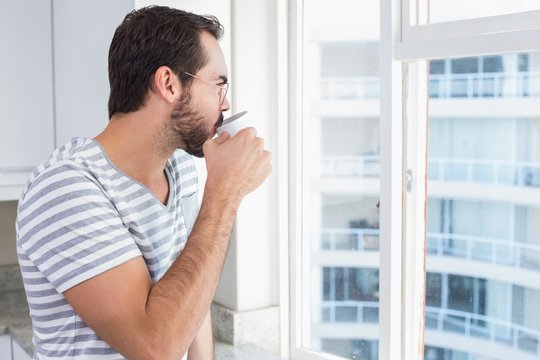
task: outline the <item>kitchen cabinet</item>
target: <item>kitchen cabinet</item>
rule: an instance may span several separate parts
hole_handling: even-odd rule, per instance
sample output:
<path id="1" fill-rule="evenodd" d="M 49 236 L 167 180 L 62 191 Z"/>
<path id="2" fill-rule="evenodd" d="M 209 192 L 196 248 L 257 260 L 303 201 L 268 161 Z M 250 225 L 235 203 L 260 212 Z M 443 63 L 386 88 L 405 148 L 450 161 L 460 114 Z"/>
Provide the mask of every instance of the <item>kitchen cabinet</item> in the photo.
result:
<path id="1" fill-rule="evenodd" d="M 0 335 L 0 354 L 7 354 L 9 359 L 11 359 L 12 350 L 11 343 L 11 336 L 7 335 Z"/>
<path id="2" fill-rule="evenodd" d="M 19 0 L 2 2 L 0 13 L 0 200 L 17 200 L 32 169 L 48 157 L 53 150 L 76 136 L 96 136 L 108 121 L 107 102 L 109 91 L 107 65 L 108 49 L 115 29 L 129 11 L 134 10 L 134 0 L 119 0 L 115 1 L 101 0 Z"/>
<path id="3" fill-rule="evenodd" d="M 0 335 L 0 358 L 3 360 L 30 360 L 33 358 L 27 354 L 23 348 L 9 335 Z"/>
<path id="4" fill-rule="evenodd" d="M 19 344 L 12 338 L 12 350 L 13 360 L 32 360 L 31 356 L 27 354 Z"/>
<path id="5" fill-rule="evenodd" d="M 51 33 L 51 7 L 49 1 L 34 0 L 3 1 L 0 13 L 0 183 L 0 199 L 10 198 L 25 180 L 24 174 L 43 159 L 52 150 L 54 145 L 52 40 Z"/>

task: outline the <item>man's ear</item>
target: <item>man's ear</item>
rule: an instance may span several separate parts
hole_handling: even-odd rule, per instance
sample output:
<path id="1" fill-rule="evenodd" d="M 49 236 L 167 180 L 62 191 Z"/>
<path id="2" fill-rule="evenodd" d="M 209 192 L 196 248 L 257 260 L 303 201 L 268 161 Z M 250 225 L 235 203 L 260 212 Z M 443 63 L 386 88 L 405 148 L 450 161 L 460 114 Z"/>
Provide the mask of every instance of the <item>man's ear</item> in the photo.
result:
<path id="1" fill-rule="evenodd" d="M 180 93 L 182 88 L 179 81 L 178 77 L 169 66 L 160 66 L 155 72 L 153 78 L 153 82 L 151 87 L 156 94 L 157 94 L 167 102 L 172 104 L 180 98 Z"/>

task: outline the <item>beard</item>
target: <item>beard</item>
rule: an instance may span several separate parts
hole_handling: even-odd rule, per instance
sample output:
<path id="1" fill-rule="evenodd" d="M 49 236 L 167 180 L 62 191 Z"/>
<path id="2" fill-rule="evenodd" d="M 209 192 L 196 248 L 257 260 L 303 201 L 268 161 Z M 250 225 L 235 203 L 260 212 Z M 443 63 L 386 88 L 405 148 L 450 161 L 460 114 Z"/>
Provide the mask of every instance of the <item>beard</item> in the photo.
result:
<path id="1" fill-rule="evenodd" d="M 160 136 L 162 145 L 166 144 L 173 147 L 182 149 L 194 156 L 202 158 L 204 154 L 202 149 L 204 142 L 213 136 L 216 128 L 220 126 L 223 121 L 223 115 L 221 112 L 212 129 L 208 130 L 205 125 L 205 116 L 194 108 L 191 103 L 191 95 L 189 91 L 185 91 L 175 105 L 170 116 L 170 121 L 166 126 L 164 133 Z"/>

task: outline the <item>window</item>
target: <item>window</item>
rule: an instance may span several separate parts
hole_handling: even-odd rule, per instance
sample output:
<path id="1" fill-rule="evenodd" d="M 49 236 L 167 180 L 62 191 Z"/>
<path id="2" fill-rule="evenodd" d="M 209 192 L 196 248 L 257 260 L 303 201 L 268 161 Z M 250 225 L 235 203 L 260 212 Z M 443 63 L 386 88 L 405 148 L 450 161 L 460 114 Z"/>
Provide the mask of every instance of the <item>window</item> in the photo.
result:
<path id="1" fill-rule="evenodd" d="M 465 2 L 446 14 L 439 8 L 443 0 L 419 1 L 356 2 L 351 0 L 302 2 L 293 1 L 295 63 L 291 70 L 298 76 L 293 82 L 294 134 L 292 140 L 299 169 L 290 180 L 296 190 L 291 220 L 299 225 L 293 239 L 292 327 L 291 354 L 293 359 L 468 359 L 531 358 L 540 357 L 540 244 L 538 239 L 540 208 L 540 111 L 537 104 L 540 96 L 540 27 L 533 18 L 540 13 L 537 2 L 490 2 L 490 6 Z"/>
<path id="2" fill-rule="evenodd" d="M 298 340 L 303 348 L 314 353 L 325 353 L 347 358 L 378 358 L 379 284 L 378 258 L 379 254 L 379 221 L 378 212 L 380 167 L 379 142 L 379 39 L 378 2 L 373 0 L 363 4 L 348 0 L 340 0 L 336 3 L 318 0 L 303 3 L 304 32 L 301 41 L 305 59 L 300 64 L 304 76 L 302 88 L 304 105 L 302 119 L 303 157 L 302 177 L 306 179 L 302 186 L 304 216 L 302 241 L 303 265 L 302 274 L 305 290 L 299 295 L 302 299 L 302 331 Z M 363 27 L 353 26 L 357 23 L 364 23 Z M 352 7 L 355 11 L 342 11 Z"/>
<path id="3" fill-rule="evenodd" d="M 430 0 L 430 22 L 436 22 L 451 21 L 490 16 L 508 14 L 532 10 L 540 10 L 540 4 L 535 0 L 515 0 L 511 1 L 503 0 L 477 0 L 473 1 L 459 0 Z"/>
<path id="4" fill-rule="evenodd" d="M 518 198 L 539 185 L 535 180 L 540 166 L 536 152 L 532 150 L 540 139 L 535 125 L 540 117 L 540 110 L 536 104 L 540 96 L 534 89 L 540 84 L 536 75 L 534 58 L 538 60 L 540 53 L 522 53 L 461 58 L 434 61 L 437 70 L 442 62 L 452 62 L 447 73 L 429 75 L 430 88 L 428 138 L 428 203 L 427 260 L 428 278 L 426 286 L 426 355 L 438 351 L 447 355 L 458 353 L 467 358 L 497 359 L 497 352 L 489 349 L 499 345 L 515 358 L 540 356 L 540 315 L 537 311 L 537 298 L 540 263 L 540 239 L 529 232 L 530 222 L 538 211 L 540 202 L 534 201 L 524 204 Z M 443 343 L 434 339 L 440 334 L 468 337 L 470 345 L 460 341 Z M 533 279 L 527 282 L 525 275 L 530 270 L 534 271 Z M 524 276 L 518 285 L 511 271 L 518 276 Z M 441 282 L 432 280 L 436 273 Z M 509 109 L 502 115 L 499 108 Z M 524 323 L 524 318 L 536 320 Z M 459 81 L 461 86 L 453 86 Z"/>

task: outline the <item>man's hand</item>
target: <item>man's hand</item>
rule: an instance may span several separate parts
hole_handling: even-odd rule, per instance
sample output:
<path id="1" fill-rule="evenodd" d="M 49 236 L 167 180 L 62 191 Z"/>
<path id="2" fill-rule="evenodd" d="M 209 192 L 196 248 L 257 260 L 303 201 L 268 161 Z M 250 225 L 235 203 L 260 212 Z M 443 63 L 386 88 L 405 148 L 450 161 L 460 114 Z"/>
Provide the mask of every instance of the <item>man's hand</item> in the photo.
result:
<path id="1" fill-rule="evenodd" d="M 208 174 L 205 192 L 209 190 L 212 191 L 217 188 L 234 198 L 241 198 L 258 187 L 268 176 L 271 171 L 271 153 L 264 149 L 264 140 L 256 136 L 256 132 L 254 128 L 247 128 L 238 132 L 232 139 L 225 131 L 216 139 L 206 141 L 203 146 L 203 150 L 206 161 Z"/>

